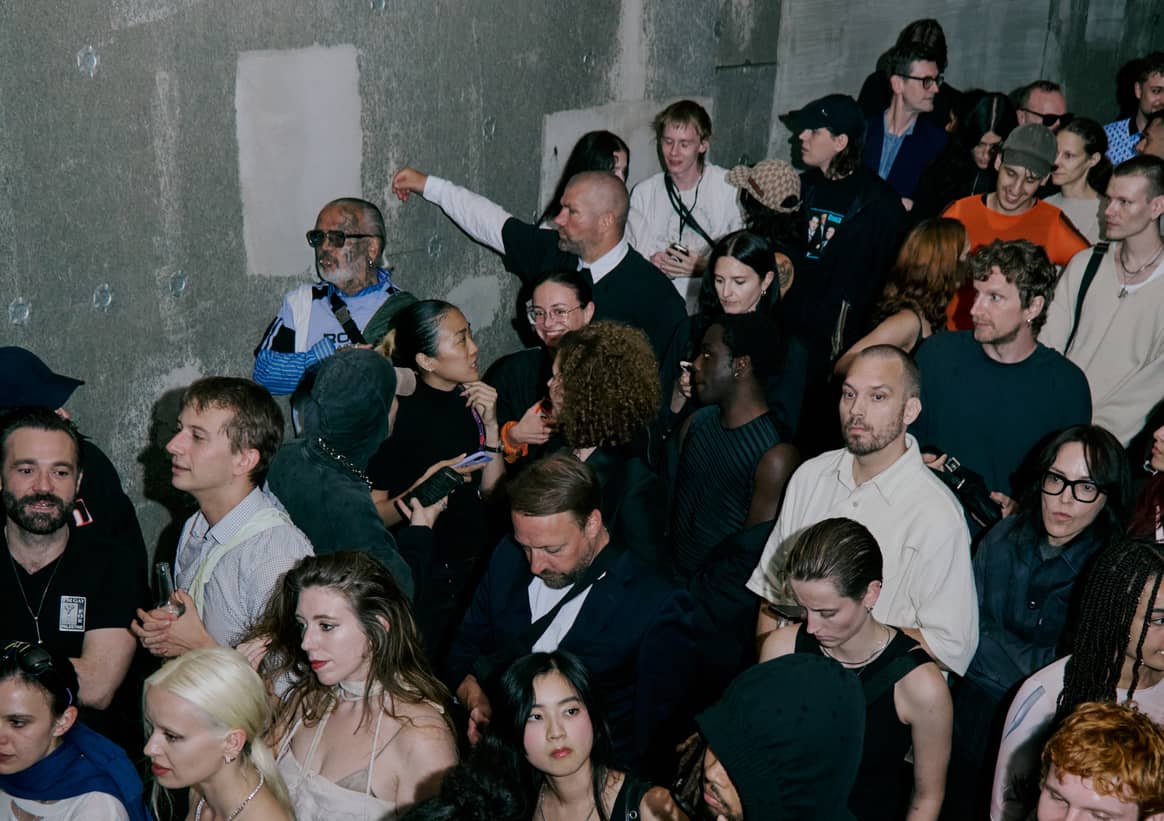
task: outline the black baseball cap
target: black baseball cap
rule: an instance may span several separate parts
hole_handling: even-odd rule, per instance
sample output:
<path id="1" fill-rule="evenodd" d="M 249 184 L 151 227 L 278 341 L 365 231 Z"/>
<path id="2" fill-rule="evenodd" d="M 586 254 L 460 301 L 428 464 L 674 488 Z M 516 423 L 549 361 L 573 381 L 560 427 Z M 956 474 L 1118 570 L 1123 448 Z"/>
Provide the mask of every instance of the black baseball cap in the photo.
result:
<path id="1" fill-rule="evenodd" d="M 851 96 L 842 94 L 831 94 L 813 101 L 798 110 L 790 112 L 780 119 L 796 133 L 808 129 L 826 128 L 835 135 L 845 134 L 852 140 L 863 139 L 865 131 L 865 118 L 858 104 Z"/>
<path id="2" fill-rule="evenodd" d="M 0 347 L 0 408 L 34 406 L 55 409 L 62 407 L 77 387 L 86 383 L 81 380 L 57 374 L 32 352 L 17 346 Z"/>

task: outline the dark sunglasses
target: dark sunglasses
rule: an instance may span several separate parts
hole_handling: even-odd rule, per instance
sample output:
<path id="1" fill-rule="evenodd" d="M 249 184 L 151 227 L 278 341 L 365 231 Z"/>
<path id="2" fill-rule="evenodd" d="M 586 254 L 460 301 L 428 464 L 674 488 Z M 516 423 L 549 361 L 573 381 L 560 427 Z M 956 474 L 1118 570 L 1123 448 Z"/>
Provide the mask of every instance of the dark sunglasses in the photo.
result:
<path id="1" fill-rule="evenodd" d="M 349 239 L 370 238 L 377 237 L 379 235 L 358 233 L 347 233 L 340 231 L 325 231 L 316 229 L 306 232 L 306 239 L 309 246 L 313 248 L 318 248 L 323 245 L 325 240 L 334 247 L 342 247 Z"/>
<path id="2" fill-rule="evenodd" d="M 1045 114 L 1026 108 L 1020 108 L 1019 110 L 1031 115 L 1041 118 L 1042 124 L 1048 128 L 1053 128 L 1058 124 L 1066 125 L 1073 120 L 1075 115 L 1070 112 L 1066 112 L 1060 115 L 1051 113 Z"/>
<path id="3" fill-rule="evenodd" d="M 62 686 L 51 654 L 45 647 L 22 641 L 10 641 L 4 643 L 0 653 L 0 664 L 13 659 L 25 674 L 34 678 L 52 692 L 58 688 L 63 689 L 70 707 L 76 703 L 75 695 L 68 686 Z M 44 680 L 46 676 L 50 677 L 48 681 Z"/>

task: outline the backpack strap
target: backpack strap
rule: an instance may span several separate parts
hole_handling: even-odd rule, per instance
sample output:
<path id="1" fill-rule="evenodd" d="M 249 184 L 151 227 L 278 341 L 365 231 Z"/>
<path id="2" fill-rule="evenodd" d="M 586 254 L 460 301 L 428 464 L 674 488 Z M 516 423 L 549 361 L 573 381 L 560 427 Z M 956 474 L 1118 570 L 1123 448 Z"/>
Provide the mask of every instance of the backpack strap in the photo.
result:
<path id="1" fill-rule="evenodd" d="M 1068 353 L 1078 330 L 1080 320 L 1085 297 L 1098 271 L 1099 266 L 1109 247 L 1109 242 L 1098 242 L 1094 247 L 1081 281 L 1075 304 L 1074 315 L 1072 327 L 1063 350 L 1064 356 Z"/>

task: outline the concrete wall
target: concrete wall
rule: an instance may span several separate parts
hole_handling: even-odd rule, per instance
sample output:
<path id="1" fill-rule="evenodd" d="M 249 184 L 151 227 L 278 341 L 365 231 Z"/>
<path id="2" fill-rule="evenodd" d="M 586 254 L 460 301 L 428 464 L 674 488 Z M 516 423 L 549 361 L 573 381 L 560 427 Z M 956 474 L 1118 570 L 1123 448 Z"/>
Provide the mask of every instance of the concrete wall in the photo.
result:
<path id="1" fill-rule="evenodd" d="M 80 424 L 115 459 L 134 498 L 150 541 L 181 507 L 164 493 L 157 451 L 149 446 L 169 426 L 174 391 L 203 373 L 250 374 L 251 352 L 286 289 L 309 276 L 310 254 L 301 237 L 313 216 L 289 200 L 270 223 L 285 226 L 288 239 L 248 245 L 243 230 L 265 217 L 248 202 L 240 166 L 249 163 L 239 128 L 254 110 L 236 111 L 239 61 L 252 53 L 348 47 L 355 51 L 358 127 L 325 105 L 346 78 L 329 74 L 288 102 L 301 113 L 266 122 L 265 144 L 275 153 L 312 127 L 338 144 L 363 146 L 354 171 L 335 170 L 332 183 L 358 171 L 364 195 L 386 207 L 389 256 L 401 284 L 423 296 L 443 296 L 466 307 L 487 359 L 517 344 L 508 315 L 515 285 L 491 253 L 472 244 L 429 205 L 396 203 L 387 192 L 393 170 L 407 162 L 486 192 L 515 214 L 529 216 L 539 207 L 544 120 L 556 112 L 696 95 L 714 98 L 717 130 L 713 158 L 722 165 L 786 154 L 782 128 L 773 116 L 830 90 L 853 91 L 905 21 L 928 14 L 942 19 L 952 43 L 950 78 L 959 87 L 986 85 L 1005 89 L 1039 75 L 1067 79 L 1074 109 L 1114 114 L 1111 77 L 1119 64 L 1161 37 L 1159 14 L 1150 0 L 1093 0 L 845 2 L 841 0 L 600 0 L 546 4 L 497 0 L 245 0 L 112 0 L 22 2 L 0 6 L 0 343 L 28 346 L 59 371 L 89 380 L 69 404 Z M 311 193 L 328 178 L 329 146 L 312 142 L 283 173 Z M 279 275 L 257 275 L 268 256 L 298 260 Z M 644 174 L 655 159 L 640 150 L 631 162 Z"/>

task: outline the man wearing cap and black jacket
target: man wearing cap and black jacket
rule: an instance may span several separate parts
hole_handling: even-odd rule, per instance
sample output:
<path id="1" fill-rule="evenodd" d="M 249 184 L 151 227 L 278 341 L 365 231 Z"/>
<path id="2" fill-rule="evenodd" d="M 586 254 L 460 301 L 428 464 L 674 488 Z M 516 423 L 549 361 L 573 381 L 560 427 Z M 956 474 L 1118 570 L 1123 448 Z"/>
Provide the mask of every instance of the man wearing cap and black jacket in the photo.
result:
<path id="1" fill-rule="evenodd" d="M 785 301 L 785 319 L 808 348 L 808 390 L 799 438 L 807 453 L 815 453 L 830 445 L 836 433 L 828 382 L 834 360 L 860 338 L 866 329 L 869 310 L 879 296 L 905 226 L 905 212 L 897 192 L 861 163 L 866 120 L 854 99 L 836 93 L 814 101 L 785 118 L 799 139 L 802 163 L 809 168 L 800 176 L 806 232 L 816 223 L 805 260 Z"/>
<path id="2" fill-rule="evenodd" d="M 80 461 L 84 470 L 84 484 L 79 490 L 72 516 L 75 527 L 83 528 L 95 538 L 135 548 L 145 555 L 144 540 L 133 504 L 123 490 L 120 477 L 114 465 L 96 444 L 80 435 Z M 84 381 L 55 373 L 36 355 L 20 346 L 0 347 L 0 430 L 10 410 L 21 407 L 37 407 L 51 409 L 64 419 L 72 419 L 63 406 L 78 386 L 85 385 Z M 0 508 L 0 526 L 4 520 L 4 513 Z"/>
<path id="3" fill-rule="evenodd" d="M 710 817 L 741 821 L 852 821 L 847 805 L 864 746 L 865 698 L 857 676 L 828 658 L 796 653 L 751 667 L 735 679 L 721 700 L 696 718 L 706 746 L 703 759 L 702 800 Z"/>

